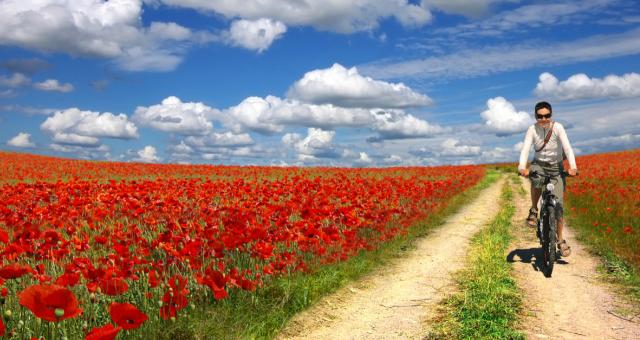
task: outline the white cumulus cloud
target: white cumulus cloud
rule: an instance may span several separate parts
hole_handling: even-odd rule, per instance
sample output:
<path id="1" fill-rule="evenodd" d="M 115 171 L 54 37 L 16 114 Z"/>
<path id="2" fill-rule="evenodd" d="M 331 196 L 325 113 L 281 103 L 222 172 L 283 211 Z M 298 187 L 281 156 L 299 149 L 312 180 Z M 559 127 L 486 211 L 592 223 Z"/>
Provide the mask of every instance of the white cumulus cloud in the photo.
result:
<path id="1" fill-rule="evenodd" d="M 52 151 L 73 154 L 73 157 L 84 159 L 93 159 L 102 160 L 111 158 L 109 151 L 110 151 L 109 147 L 105 144 L 88 146 L 84 145 L 79 145 L 57 144 L 49 144 L 49 147 Z"/>
<path id="2" fill-rule="evenodd" d="M 53 79 L 49 79 L 42 82 L 36 83 L 34 85 L 35 88 L 44 91 L 55 91 L 59 92 L 66 93 L 70 92 L 74 90 L 74 86 L 69 83 L 62 84 L 57 80 Z"/>
<path id="3" fill-rule="evenodd" d="M 539 75 L 539 81 L 534 92 L 538 97 L 549 97 L 560 100 L 590 99 L 624 97 L 640 97 L 640 74 L 636 73 L 628 73 L 621 76 L 613 75 L 609 75 L 603 78 L 592 78 L 582 73 L 573 75 L 566 80 L 560 81 L 552 74 L 546 72 Z"/>
<path id="4" fill-rule="evenodd" d="M 261 18 L 256 20 L 248 20 L 242 19 L 233 21 L 229 30 L 226 35 L 226 39 L 229 44 L 261 52 L 269 48 L 274 41 L 282 37 L 288 28 L 281 22 L 265 18 Z"/>
<path id="5" fill-rule="evenodd" d="M 247 0 L 240 3 L 228 0 L 158 0 L 167 5 L 186 7 L 219 14 L 229 18 L 238 18 L 254 20 L 262 18 L 270 18 L 281 22 L 288 26 L 311 26 L 317 29 L 341 33 L 352 33 L 360 31 L 369 31 L 377 28 L 381 20 L 393 17 L 406 27 L 414 27 L 423 25 L 429 22 L 432 17 L 428 9 L 405 0 L 382 1 L 376 0 L 360 0 L 356 1 L 330 0 L 283 1 L 279 0 Z"/>
<path id="6" fill-rule="evenodd" d="M 47 118 L 40 126 L 41 130 L 51 135 L 55 142 L 82 145 L 95 145 L 99 143 L 98 138 L 105 137 L 109 138 L 128 139 L 138 138 L 137 128 L 134 123 L 129 121 L 127 116 L 123 114 L 115 115 L 109 112 L 102 113 L 89 111 L 82 111 L 77 108 L 72 108 L 62 111 L 57 111 L 54 115 Z"/>
<path id="7" fill-rule="evenodd" d="M 441 141 L 429 143 L 419 148 L 413 149 L 408 152 L 410 154 L 421 158 L 428 157 L 433 157 L 439 159 L 445 158 L 450 160 L 451 158 L 458 159 L 479 156 L 482 152 L 480 146 L 472 145 L 468 145 L 455 138 L 447 138 Z"/>
<path id="8" fill-rule="evenodd" d="M 35 143 L 32 142 L 30 138 L 31 134 L 22 132 L 17 135 L 6 142 L 10 146 L 21 148 L 30 148 L 35 147 Z"/>
<path id="9" fill-rule="evenodd" d="M 133 158 L 133 161 L 139 162 L 152 163 L 156 163 L 161 161 L 161 160 L 157 155 L 157 151 L 155 147 L 151 146 L 146 146 L 142 149 L 137 151 L 137 157 Z"/>
<path id="10" fill-rule="evenodd" d="M 282 138 L 284 144 L 295 149 L 298 154 L 298 159 L 302 161 L 311 161 L 320 158 L 338 158 L 341 156 L 342 152 L 333 145 L 333 139 L 335 136 L 335 131 L 329 131 L 316 128 L 308 128 L 306 137 L 304 138 L 298 134 L 292 133 L 285 134 Z"/>
<path id="11" fill-rule="evenodd" d="M 213 123 L 209 120 L 217 115 L 219 111 L 204 104 L 199 102 L 191 102 L 185 103 L 175 96 L 171 96 L 164 99 L 160 104 L 147 107 L 137 107 L 132 119 L 140 125 L 152 128 L 157 130 L 185 135 L 203 135 L 208 133 L 213 127 Z"/>
<path id="12" fill-rule="evenodd" d="M 14 73 L 13 75 L 9 77 L 0 75 L 0 86 L 5 87 L 15 88 L 24 86 L 29 85 L 31 81 L 28 77 L 21 73 Z"/>
<path id="13" fill-rule="evenodd" d="M 228 131 L 223 133 L 211 133 L 205 136 L 191 136 L 186 138 L 184 142 L 189 146 L 199 149 L 210 147 L 233 147 L 253 145 L 254 142 L 250 135 L 246 133 L 236 134 Z"/>
<path id="14" fill-rule="evenodd" d="M 266 98 L 254 97 L 248 97 L 239 104 L 226 110 L 226 125 L 236 132 L 251 130 L 267 134 L 281 132 L 285 125 L 310 126 L 314 127 L 329 128 L 340 126 L 363 126 L 371 122 L 371 115 L 367 109 L 349 109 L 337 107 L 329 104 L 323 105 L 317 105 L 302 103 L 296 100 L 283 99 L 273 96 L 267 96 Z"/>
<path id="15" fill-rule="evenodd" d="M 478 146 L 473 146 L 461 144 L 459 140 L 451 138 L 448 138 L 441 143 L 441 148 L 437 154 L 441 156 L 452 156 L 456 157 L 463 156 L 475 156 L 481 154 L 481 148 Z"/>
<path id="16" fill-rule="evenodd" d="M 273 96 L 267 96 L 266 98 L 254 97 L 248 97 L 236 106 L 226 109 L 220 119 L 222 123 L 236 133 L 240 133 L 249 130 L 265 134 L 272 134 L 281 132 L 288 126 L 300 126 L 317 128 L 327 130 L 342 127 L 361 127 L 368 128 L 378 133 L 376 140 L 430 137 L 437 134 L 449 131 L 449 129 L 433 124 L 400 110 L 387 110 L 363 108 L 346 108 L 328 104 L 317 105 L 305 103 L 292 99 L 283 99 Z"/>
<path id="17" fill-rule="evenodd" d="M 52 141 L 59 144 L 64 145 L 74 145 L 90 147 L 94 147 L 99 145 L 100 141 L 98 138 L 90 136 L 81 135 L 73 133 L 55 132 L 51 137 Z"/>
<path id="18" fill-rule="evenodd" d="M 436 124 L 432 124 L 424 120 L 400 110 L 372 110 L 373 124 L 372 129 L 380 134 L 370 140 L 373 141 L 387 139 L 422 138 L 431 137 L 435 135 L 450 131 L 450 129 L 442 127 Z"/>
<path id="19" fill-rule="evenodd" d="M 485 122 L 485 126 L 492 132 L 498 135 L 509 135 L 525 131 L 533 122 L 533 121 L 529 114 L 523 111 L 517 111 L 512 103 L 508 101 L 503 97 L 496 97 L 488 100 L 487 103 L 488 109 L 482 112 L 481 116 Z"/>
<path id="20" fill-rule="evenodd" d="M 310 71 L 292 85 L 288 92 L 288 97 L 305 102 L 317 104 L 331 104 L 344 107 L 375 108 L 399 108 L 416 107 L 429 105 L 433 102 L 428 96 L 416 92 L 402 83 L 392 83 L 375 80 L 369 77 L 362 76 L 355 67 L 348 69 L 341 65 L 336 63 L 329 68 Z"/>
<path id="21" fill-rule="evenodd" d="M 142 0 L 2 0 L 0 4 L 0 21 L 3 27 L 0 31 L 0 45 L 7 45 L 47 52 L 58 52 L 72 55 L 113 58 L 121 68 L 129 70 L 144 70 L 165 71 L 174 69 L 182 59 L 186 43 L 195 43 L 207 40 L 206 33 L 191 31 L 174 23 L 152 23 L 145 28 L 142 19 Z M 179 46 L 174 43 L 178 39 L 185 44 Z"/>
<path id="22" fill-rule="evenodd" d="M 515 154 L 514 154 L 513 150 L 506 148 L 499 147 L 495 147 L 492 149 L 481 152 L 480 159 L 475 163 L 485 163 L 508 162 L 513 162 L 516 158 Z"/>

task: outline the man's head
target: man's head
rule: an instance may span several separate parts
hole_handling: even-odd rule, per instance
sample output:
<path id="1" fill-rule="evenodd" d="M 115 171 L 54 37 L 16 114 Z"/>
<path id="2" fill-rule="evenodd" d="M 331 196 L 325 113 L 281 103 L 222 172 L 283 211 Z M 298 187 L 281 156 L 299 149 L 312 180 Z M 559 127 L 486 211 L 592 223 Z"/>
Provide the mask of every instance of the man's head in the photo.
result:
<path id="1" fill-rule="evenodd" d="M 548 102 L 544 101 L 540 101 L 542 102 L 538 102 L 535 106 L 535 108 L 534 112 L 538 114 L 538 110 L 545 108 L 550 112 L 548 113 L 552 113 L 552 109 L 551 105 Z"/>
<path id="2" fill-rule="evenodd" d="M 547 102 L 545 101 L 541 101 L 543 102 L 538 102 L 535 106 L 535 115 L 537 123 L 541 125 L 547 125 L 550 121 L 550 120 L 552 113 L 552 109 L 551 105 Z"/>

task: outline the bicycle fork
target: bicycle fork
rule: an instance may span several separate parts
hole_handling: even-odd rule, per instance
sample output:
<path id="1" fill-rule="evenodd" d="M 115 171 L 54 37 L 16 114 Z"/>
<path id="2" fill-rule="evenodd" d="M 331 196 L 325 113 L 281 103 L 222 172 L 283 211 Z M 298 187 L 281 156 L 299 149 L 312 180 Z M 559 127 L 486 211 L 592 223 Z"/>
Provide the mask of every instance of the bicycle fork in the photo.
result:
<path id="1" fill-rule="evenodd" d="M 541 245 L 544 245 L 545 239 L 549 235 L 545 235 L 543 230 L 544 226 L 543 223 L 548 214 L 548 208 L 552 206 L 554 210 L 557 210 L 557 201 L 554 195 L 550 191 L 544 190 L 542 197 L 542 201 L 540 211 L 540 215 L 538 219 L 537 228 L 536 233 Z M 556 211 L 554 218 L 558 216 Z"/>

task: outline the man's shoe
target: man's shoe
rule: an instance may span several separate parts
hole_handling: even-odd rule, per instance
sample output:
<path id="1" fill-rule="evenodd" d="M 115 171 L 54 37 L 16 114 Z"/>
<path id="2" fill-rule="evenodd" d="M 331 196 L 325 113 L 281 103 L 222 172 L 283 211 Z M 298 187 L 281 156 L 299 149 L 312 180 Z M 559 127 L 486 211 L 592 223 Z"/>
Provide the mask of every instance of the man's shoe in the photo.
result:
<path id="1" fill-rule="evenodd" d="M 537 226 L 538 218 L 537 220 L 538 212 L 536 209 L 532 208 L 529 210 L 529 214 L 526 220 L 526 222 L 529 227 L 534 228 Z"/>

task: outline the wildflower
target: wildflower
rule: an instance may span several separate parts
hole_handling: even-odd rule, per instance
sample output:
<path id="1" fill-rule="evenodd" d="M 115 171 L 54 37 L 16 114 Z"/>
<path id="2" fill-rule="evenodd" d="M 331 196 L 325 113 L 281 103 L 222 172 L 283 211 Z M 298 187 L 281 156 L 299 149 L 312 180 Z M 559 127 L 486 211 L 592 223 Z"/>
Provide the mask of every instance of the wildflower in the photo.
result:
<path id="1" fill-rule="evenodd" d="M 76 317 L 82 313 L 82 309 L 78 307 L 78 302 L 74 294 L 67 288 L 57 285 L 43 285 L 41 284 L 28 287 L 19 293 L 19 303 L 30 310 L 38 318 L 54 322 Z"/>
<path id="2" fill-rule="evenodd" d="M 118 278 L 111 278 L 100 281 L 99 287 L 102 292 L 107 295 L 113 296 L 122 294 L 128 290 L 128 285 L 124 279 L 116 277 Z"/>
<path id="3" fill-rule="evenodd" d="M 120 327 L 114 327 L 111 323 L 99 328 L 94 328 L 91 332 L 86 335 L 85 340 L 114 340 L 117 335 L 121 329 Z"/>
<path id="4" fill-rule="evenodd" d="M 127 330 L 139 328 L 148 318 L 148 316 L 133 305 L 129 303 L 112 303 L 109 308 L 109 312 L 113 321 L 119 326 L 123 329 Z"/>
<path id="5" fill-rule="evenodd" d="M 7 279 L 12 279 L 21 277 L 29 273 L 33 273 L 33 269 L 28 265 L 10 264 L 12 265 L 7 265 L 0 268 L 0 278 Z"/>

